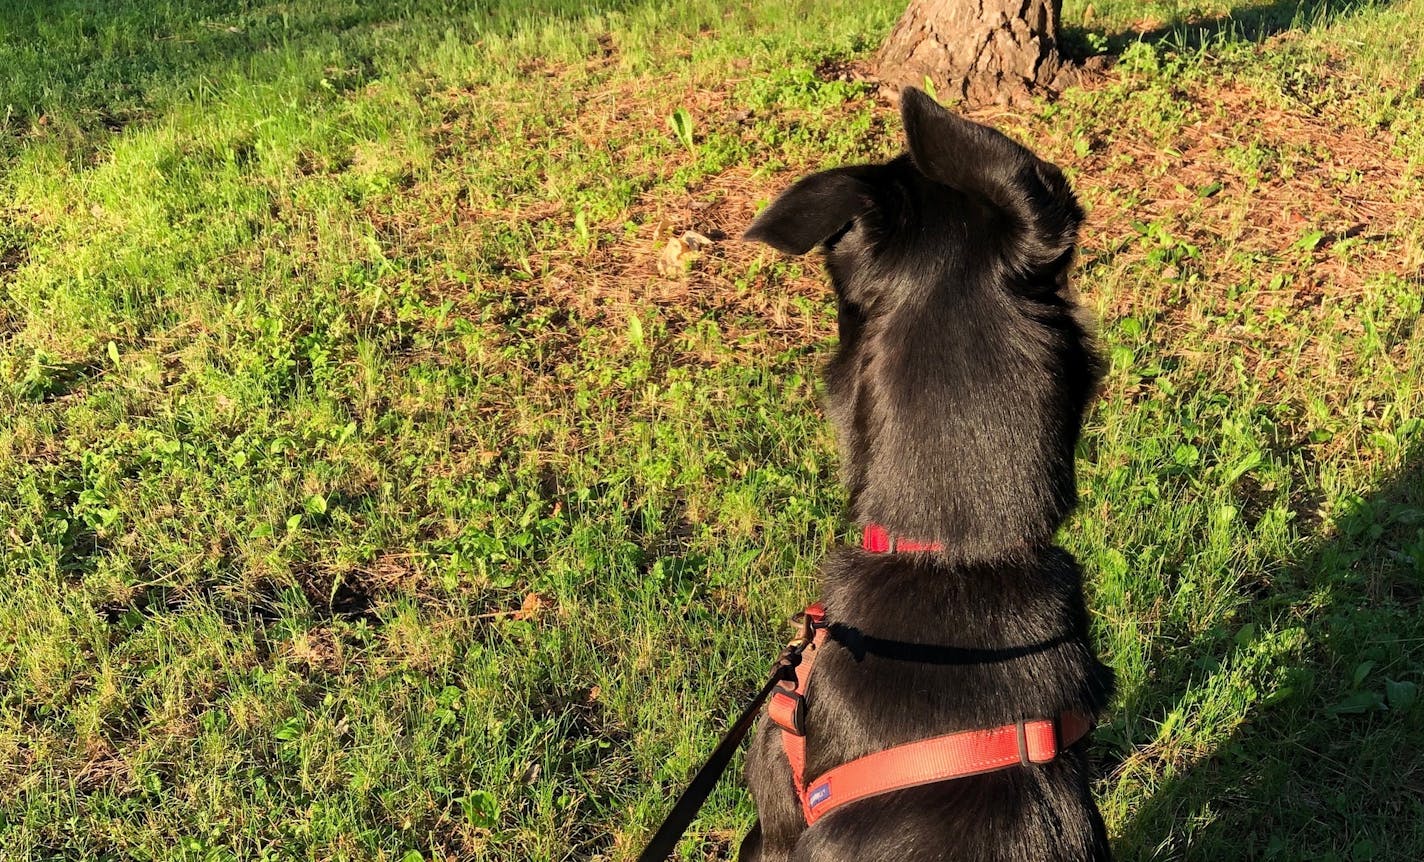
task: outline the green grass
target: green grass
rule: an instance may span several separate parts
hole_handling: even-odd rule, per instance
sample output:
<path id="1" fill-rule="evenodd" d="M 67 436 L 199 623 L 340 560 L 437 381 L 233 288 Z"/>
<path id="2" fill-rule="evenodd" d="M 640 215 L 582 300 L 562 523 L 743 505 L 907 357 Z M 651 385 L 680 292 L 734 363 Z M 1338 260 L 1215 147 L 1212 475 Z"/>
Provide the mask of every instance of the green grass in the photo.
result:
<path id="1" fill-rule="evenodd" d="M 601 2 L 68 2 L 0 5 L 0 478 L 0 855 L 7 859 L 630 859 L 767 668 L 789 615 L 812 595 L 818 558 L 846 533 L 832 440 L 819 411 L 815 371 L 833 343 L 833 307 L 814 260 L 793 261 L 723 238 L 680 279 L 656 273 L 660 245 L 685 230 L 734 237 L 766 200 L 802 171 L 896 152 L 898 122 L 867 85 L 822 79 L 821 62 L 867 55 L 885 35 L 902 4 L 861 0 L 756 4 Z M 1424 247 L 1421 3 L 1147 2 L 1069 0 L 1070 41 L 1123 55 L 1108 77 L 1048 105 L 984 115 L 1065 166 L 1092 211 L 1076 280 L 1112 366 L 1082 446 L 1082 508 L 1061 539 L 1086 562 L 1098 639 L 1122 689 L 1097 738 L 1102 804 L 1122 859 L 1410 860 L 1424 857 L 1424 621 L 1424 336 L 1418 326 Z M 727 854 L 753 815 L 739 781 L 721 785 L 681 851 L 687 861 Z"/>

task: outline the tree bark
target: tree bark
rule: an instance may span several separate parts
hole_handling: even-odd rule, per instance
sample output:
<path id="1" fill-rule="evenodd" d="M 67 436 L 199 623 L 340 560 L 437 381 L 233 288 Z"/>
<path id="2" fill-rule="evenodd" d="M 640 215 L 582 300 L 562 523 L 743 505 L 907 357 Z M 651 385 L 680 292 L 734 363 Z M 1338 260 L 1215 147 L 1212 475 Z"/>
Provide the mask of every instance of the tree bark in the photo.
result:
<path id="1" fill-rule="evenodd" d="M 1019 102 L 1034 92 L 1056 91 L 1071 82 L 1074 69 L 1058 52 L 1061 0 L 912 0 L 876 58 L 876 73 L 882 82 L 897 91 L 905 85 L 923 86 L 927 77 L 943 102 L 959 100 L 972 104 Z"/>

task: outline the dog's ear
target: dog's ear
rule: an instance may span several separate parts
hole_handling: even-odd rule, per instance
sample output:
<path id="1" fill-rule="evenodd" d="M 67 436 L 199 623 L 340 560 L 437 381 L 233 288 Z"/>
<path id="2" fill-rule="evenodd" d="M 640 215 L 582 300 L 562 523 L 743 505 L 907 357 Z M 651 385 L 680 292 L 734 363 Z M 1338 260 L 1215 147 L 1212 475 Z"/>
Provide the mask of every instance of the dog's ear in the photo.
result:
<path id="1" fill-rule="evenodd" d="M 954 115 L 921 90 L 906 87 L 901 94 L 901 112 L 912 160 L 922 175 L 945 185 L 987 201 L 1012 219 L 1019 232 L 1017 269 L 1038 275 L 1061 266 L 1074 245 L 1083 214 L 1062 171 L 998 131 Z"/>
<path id="2" fill-rule="evenodd" d="M 901 114 L 911 155 L 916 167 L 926 176 L 952 188 L 986 197 L 995 202 L 1002 193 L 1005 179 L 1037 160 L 1030 152 L 998 131 L 963 118 L 949 111 L 921 90 L 907 86 L 901 93 Z"/>
<path id="3" fill-rule="evenodd" d="M 834 235 L 873 205 L 869 188 L 849 169 L 834 169 L 806 177 L 793 185 L 756 218 L 744 235 L 744 239 L 762 242 L 788 254 L 802 255 Z"/>

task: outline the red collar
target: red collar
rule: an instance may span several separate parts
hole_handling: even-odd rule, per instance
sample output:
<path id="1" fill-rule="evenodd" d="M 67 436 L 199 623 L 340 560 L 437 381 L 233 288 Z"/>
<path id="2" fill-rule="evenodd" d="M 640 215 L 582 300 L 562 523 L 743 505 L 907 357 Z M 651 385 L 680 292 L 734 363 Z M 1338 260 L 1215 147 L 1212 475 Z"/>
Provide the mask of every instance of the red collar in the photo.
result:
<path id="1" fill-rule="evenodd" d="M 938 542 L 922 542 L 890 534 L 882 525 L 871 523 L 865 526 L 863 533 L 862 548 L 867 551 L 875 553 L 883 553 L 938 552 L 943 550 L 943 545 Z"/>
<path id="2" fill-rule="evenodd" d="M 1022 721 L 987 729 L 957 732 L 899 745 L 858 758 L 831 769 L 812 781 L 805 780 L 805 735 L 806 692 L 817 652 L 829 637 L 824 608 L 818 602 L 805 609 L 803 636 L 812 638 L 795 669 L 794 687 L 788 679 L 774 692 L 768 704 L 768 717 L 781 728 L 784 753 L 791 769 L 794 785 L 808 826 L 841 805 L 896 790 L 1010 768 L 1050 762 L 1068 748 L 1085 738 L 1092 729 L 1092 720 L 1075 712 L 1066 712 L 1056 718 Z"/>

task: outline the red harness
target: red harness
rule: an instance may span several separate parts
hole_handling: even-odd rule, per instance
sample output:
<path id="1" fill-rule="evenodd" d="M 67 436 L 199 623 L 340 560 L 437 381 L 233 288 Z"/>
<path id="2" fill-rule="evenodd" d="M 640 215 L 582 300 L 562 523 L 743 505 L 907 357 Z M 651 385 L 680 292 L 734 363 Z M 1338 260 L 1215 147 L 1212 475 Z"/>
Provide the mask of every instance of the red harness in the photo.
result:
<path id="1" fill-rule="evenodd" d="M 1089 719 L 1068 711 L 1057 718 L 1018 722 L 988 729 L 958 732 L 895 746 L 842 764 L 811 781 L 805 780 L 805 696 L 816 654 L 830 635 L 822 605 L 816 602 L 804 611 L 803 634 L 810 642 L 795 670 L 795 685 L 788 679 L 773 692 L 767 707 L 769 718 L 781 728 L 783 746 L 808 827 L 837 807 L 878 794 L 1023 765 L 1049 762 L 1092 730 Z M 865 527 L 862 548 L 874 552 L 941 551 L 941 544 L 915 542 L 892 536 L 877 524 Z"/>

